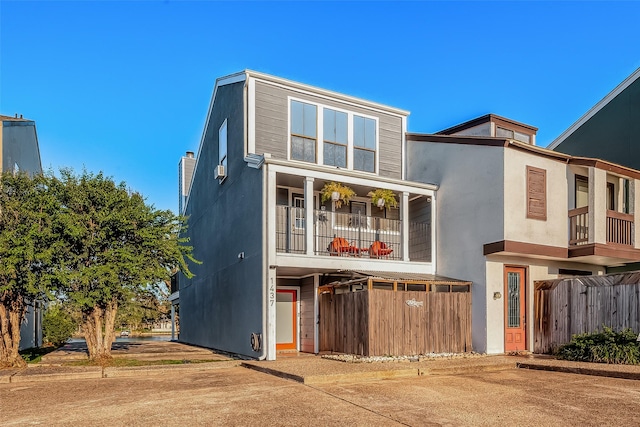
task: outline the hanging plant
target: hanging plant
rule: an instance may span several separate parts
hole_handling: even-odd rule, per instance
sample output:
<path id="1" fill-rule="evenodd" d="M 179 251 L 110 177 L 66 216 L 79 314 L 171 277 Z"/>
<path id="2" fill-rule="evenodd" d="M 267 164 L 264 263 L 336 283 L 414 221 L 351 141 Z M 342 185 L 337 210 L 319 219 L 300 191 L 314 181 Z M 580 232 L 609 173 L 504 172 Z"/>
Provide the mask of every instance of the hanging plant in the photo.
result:
<path id="1" fill-rule="evenodd" d="M 344 204 L 349 204 L 351 198 L 355 196 L 356 194 L 351 188 L 342 184 L 334 182 L 326 183 L 321 191 L 321 201 L 324 202 L 331 200 L 333 201 L 336 208 L 340 208 Z"/>
<path id="2" fill-rule="evenodd" d="M 368 193 L 368 196 L 371 197 L 372 203 L 377 206 L 382 210 L 386 207 L 387 208 L 395 208 L 399 205 L 395 195 L 391 190 L 385 189 L 377 189 Z"/>

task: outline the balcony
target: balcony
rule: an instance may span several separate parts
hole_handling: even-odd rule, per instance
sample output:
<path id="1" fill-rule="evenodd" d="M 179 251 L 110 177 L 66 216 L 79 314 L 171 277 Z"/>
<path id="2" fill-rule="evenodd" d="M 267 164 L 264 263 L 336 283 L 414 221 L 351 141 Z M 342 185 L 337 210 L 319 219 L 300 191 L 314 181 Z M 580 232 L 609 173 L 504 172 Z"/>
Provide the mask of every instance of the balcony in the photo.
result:
<path id="1" fill-rule="evenodd" d="M 320 256 L 336 256 L 356 258 L 371 258 L 385 260 L 404 260 L 404 254 L 402 253 L 403 241 L 401 220 L 347 213 L 338 213 L 325 210 L 313 210 L 313 254 Z M 295 254 L 306 254 L 306 208 L 276 206 L 276 251 L 280 253 Z M 431 262 L 431 224 L 427 222 L 410 222 L 408 240 L 409 260 L 419 262 Z"/>
<path id="2" fill-rule="evenodd" d="M 630 214 L 626 214 L 610 210 L 606 211 L 606 244 L 613 244 L 623 245 L 631 247 L 634 247 L 634 216 Z M 590 238 L 589 221 L 589 207 L 583 207 L 575 209 L 569 211 L 569 246 L 576 246 L 585 245 L 590 243 L 594 243 L 594 237 Z"/>

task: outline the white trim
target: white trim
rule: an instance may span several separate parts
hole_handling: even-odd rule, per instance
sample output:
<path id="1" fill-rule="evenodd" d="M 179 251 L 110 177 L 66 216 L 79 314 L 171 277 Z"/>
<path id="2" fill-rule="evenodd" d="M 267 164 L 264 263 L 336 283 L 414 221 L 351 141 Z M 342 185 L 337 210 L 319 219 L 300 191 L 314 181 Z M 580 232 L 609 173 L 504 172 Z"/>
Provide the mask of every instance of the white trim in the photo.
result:
<path id="1" fill-rule="evenodd" d="M 407 117 L 402 117 L 401 122 L 402 133 L 401 140 L 401 163 L 402 161 L 401 170 L 401 179 L 406 181 L 407 171 L 407 158 L 406 160 L 407 152 L 407 141 L 406 137 L 407 129 Z"/>
<path id="2" fill-rule="evenodd" d="M 559 136 L 547 146 L 547 149 L 554 149 L 603 108 L 616 97 L 626 89 L 640 77 L 640 68 L 635 71 L 603 98 Z"/>
<path id="3" fill-rule="evenodd" d="M 300 327 L 301 321 L 301 295 L 300 286 L 281 285 L 276 285 L 276 294 L 278 290 L 296 290 L 296 333 L 294 337 L 296 344 L 296 349 L 299 353 L 300 349 L 300 341 L 301 331 Z M 276 343 L 277 345 L 277 338 Z"/>
<path id="4" fill-rule="evenodd" d="M 247 82 L 248 84 L 248 127 L 248 141 L 247 154 L 255 154 L 255 135 L 256 137 L 255 121 L 256 111 L 255 113 L 256 102 L 255 83 L 255 79 L 251 78 Z"/>
<path id="5" fill-rule="evenodd" d="M 205 121 L 204 128 L 201 137 L 196 158 L 196 161 L 192 175 L 190 184 L 190 188 L 192 187 L 194 178 L 195 178 L 198 168 L 202 150 L 210 121 L 212 111 L 216 97 L 218 88 L 219 87 L 243 81 L 245 81 L 247 77 L 247 73 L 244 71 L 224 77 L 217 78 L 213 91 Z M 190 191 L 185 203 L 184 207 L 185 213 L 190 200 Z"/>
<path id="6" fill-rule="evenodd" d="M 276 256 L 276 262 L 271 264 L 277 267 L 289 267 L 322 270 L 368 270 L 388 272 L 422 273 L 427 274 L 435 274 L 434 263 L 420 262 L 409 262 L 390 260 L 382 260 L 363 257 L 337 257 L 333 256 L 293 254 L 279 253 Z"/>
<path id="7" fill-rule="evenodd" d="M 307 95 L 323 98 L 328 100 L 339 101 L 348 105 L 363 108 L 382 113 L 400 116 L 407 116 L 409 111 L 396 108 L 355 97 L 309 85 L 262 73 L 251 70 L 244 70 L 248 75 L 261 81 L 274 86 L 298 92 Z"/>
<path id="8" fill-rule="evenodd" d="M 378 186 L 399 192 L 407 191 L 407 192 L 429 196 L 433 196 L 438 187 L 436 185 L 419 183 L 411 181 L 404 181 L 368 174 L 358 171 L 350 171 L 343 169 L 338 170 L 334 169 L 327 170 L 326 168 L 310 164 L 305 164 L 306 168 L 299 168 L 287 161 L 270 158 L 265 158 L 265 164 L 269 165 L 271 171 L 304 177 L 312 177 L 319 180 L 333 181 L 338 180 L 346 184 L 359 185 L 367 187 Z"/>
<path id="9" fill-rule="evenodd" d="M 435 191 L 431 197 L 431 264 L 434 272 L 437 272 L 437 240 L 436 242 L 437 234 L 437 220 L 436 197 Z"/>

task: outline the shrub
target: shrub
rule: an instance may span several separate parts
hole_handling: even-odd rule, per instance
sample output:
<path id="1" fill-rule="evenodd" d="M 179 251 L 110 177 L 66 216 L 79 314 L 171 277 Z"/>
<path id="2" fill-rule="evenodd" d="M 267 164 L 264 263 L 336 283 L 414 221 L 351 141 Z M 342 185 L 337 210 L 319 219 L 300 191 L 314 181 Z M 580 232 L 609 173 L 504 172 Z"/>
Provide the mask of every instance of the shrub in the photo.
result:
<path id="1" fill-rule="evenodd" d="M 43 317 L 43 329 L 44 341 L 57 347 L 65 343 L 70 338 L 77 327 L 77 323 L 68 312 L 58 306 L 55 305 L 48 308 Z"/>
<path id="2" fill-rule="evenodd" d="M 602 332 L 587 334 L 579 334 L 573 336 L 571 342 L 558 348 L 554 355 L 560 359 L 575 361 L 620 364 L 640 364 L 640 344 L 637 340 L 638 335 L 629 328 L 616 332 L 610 328 L 605 326 Z"/>

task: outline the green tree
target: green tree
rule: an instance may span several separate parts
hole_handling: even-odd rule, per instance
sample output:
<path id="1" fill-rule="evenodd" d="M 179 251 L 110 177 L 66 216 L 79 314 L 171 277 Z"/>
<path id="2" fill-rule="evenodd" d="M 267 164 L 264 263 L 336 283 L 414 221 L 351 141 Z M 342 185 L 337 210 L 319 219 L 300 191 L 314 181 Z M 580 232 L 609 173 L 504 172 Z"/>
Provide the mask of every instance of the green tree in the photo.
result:
<path id="1" fill-rule="evenodd" d="M 60 179 L 56 181 L 55 192 L 61 203 L 61 208 L 57 218 L 63 249 L 58 252 L 64 267 L 57 270 L 56 282 L 60 287 L 60 296 L 64 298 L 82 314 L 81 328 L 87 343 L 90 360 L 111 359 L 111 346 L 115 338 L 114 329 L 118 307 L 168 279 L 172 270 L 178 268 L 188 277 L 192 276 L 186 261 L 198 262 L 192 256 L 192 248 L 180 234 L 183 229 L 184 219 L 167 210 L 158 210 L 147 204 L 140 194 L 128 191 L 124 183 L 117 184 L 111 179 L 100 173 L 96 175 L 87 172 L 77 175 L 71 170 L 62 170 Z"/>
<path id="2" fill-rule="evenodd" d="M 44 313 L 43 322 L 42 321 L 44 341 L 57 347 L 65 343 L 73 334 L 77 327 L 77 324 L 72 315 L 66 310 L 58 304 L 54 304 L 47 308 L 46 312 Z"/>
<path id="3" fill-rule="evenodd" d="M 36 300 L 46 298 L 51 288 L 50 276 L 53 270 L 52 262 L 58 246 L 52 227 L 52 219 L 59 208 L 50 191 L 50 177 L 42 175 L 30 176 L 24 173 L 15 174 L 6 172 L 0 176 L 0 366 L 20 367 L 26 365 L 18 352 L 20 340 L 20 327 L 26 311 L 27 305 Z"/>

